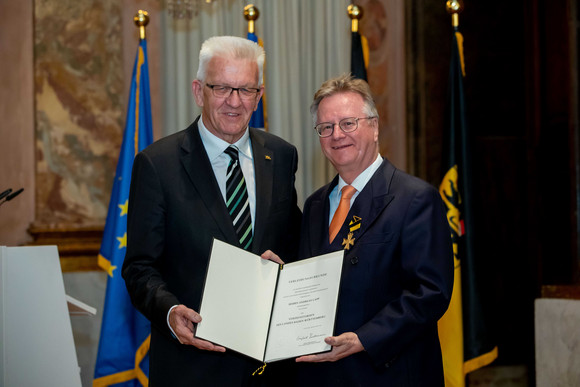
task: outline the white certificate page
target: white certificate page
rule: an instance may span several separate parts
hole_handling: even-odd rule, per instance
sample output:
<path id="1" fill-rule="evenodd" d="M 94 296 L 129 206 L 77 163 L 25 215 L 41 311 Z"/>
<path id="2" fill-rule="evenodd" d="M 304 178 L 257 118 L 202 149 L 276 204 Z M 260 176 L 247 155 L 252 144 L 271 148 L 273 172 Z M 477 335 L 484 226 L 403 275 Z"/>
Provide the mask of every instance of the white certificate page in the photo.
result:
<path id="1" fill-rule="evenodd" d="M 343 250 L 285 265 L 279 277 L 266 352 L 265 362 L 327 351 L 332 348 L 324 342 L 324 337 L 333 336 L 344 252 Z"/>
<path id="2" fill-rule="evenodd" d="M 214 239 L 208 271 L 202 301 L 199 312 L 203 321 L 197 325 L 196 336 L 259 360 L 263 361 L 266 344 L 268 328 L 274 295 L 279 265 L 271 261 L 265 260 L 256 255 L 221 241 Z"/>

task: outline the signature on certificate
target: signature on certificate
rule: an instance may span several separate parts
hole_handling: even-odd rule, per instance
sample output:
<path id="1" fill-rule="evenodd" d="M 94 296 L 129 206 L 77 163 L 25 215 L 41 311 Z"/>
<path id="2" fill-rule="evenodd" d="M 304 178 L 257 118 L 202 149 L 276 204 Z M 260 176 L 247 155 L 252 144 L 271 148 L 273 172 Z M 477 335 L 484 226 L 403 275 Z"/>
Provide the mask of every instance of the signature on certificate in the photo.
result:
<path id="1" fill-rule="evenodd" d="M 296 341 L 300 342 L 301 341 L 314 339 L 322 337 L 325 337 L 326 335 L 325 333 L 319 334 L 310 333 L 307 335 L 301 335 L 297 336 Z"/>

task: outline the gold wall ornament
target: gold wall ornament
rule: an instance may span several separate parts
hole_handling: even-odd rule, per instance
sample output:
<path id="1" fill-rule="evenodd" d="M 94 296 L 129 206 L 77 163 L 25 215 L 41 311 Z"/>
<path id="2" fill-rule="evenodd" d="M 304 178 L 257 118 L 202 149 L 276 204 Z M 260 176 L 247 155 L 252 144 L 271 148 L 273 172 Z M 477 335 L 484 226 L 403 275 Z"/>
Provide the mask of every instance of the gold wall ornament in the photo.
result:
<path id="1" fill-rule="evenodd" d="M 141 40 L 145 39 L 146 35 L 145 32 L 145 28 L 148 24 L 150 19 L 147 11 L 139 10 L 135 16 L 134 17 L 134 23 L 139 27 L 140 37 Z"/>
<path id="2" fill-rule="evenodd" d="M 347 13 L 349 17 L 351 20 L 351 31 L 354 32 L 358 32 L 359 26 L 359 21 L 363 16 L 364 15 L 363 8 L 355 4 L 350 4 L 347 8 Z"/>
<path id="3" fill-rule="evenodd" d="M 197 16 L 201 7 L 205 4 L 209 4 L 218 0 L 166 0 L 168 14 L 175 19 L 191 19 L 194 15 Z"/>
<path id="4" fill-rule="evenodd" d="M 464 7 L 463 2 L 462 0 L 448 0 L 446 3 L 446 9 L 448 13 L 452 15 L 452 26 L 454 27 L 458 27 L 459 23 L 459 13 L 463 11 Z"/>

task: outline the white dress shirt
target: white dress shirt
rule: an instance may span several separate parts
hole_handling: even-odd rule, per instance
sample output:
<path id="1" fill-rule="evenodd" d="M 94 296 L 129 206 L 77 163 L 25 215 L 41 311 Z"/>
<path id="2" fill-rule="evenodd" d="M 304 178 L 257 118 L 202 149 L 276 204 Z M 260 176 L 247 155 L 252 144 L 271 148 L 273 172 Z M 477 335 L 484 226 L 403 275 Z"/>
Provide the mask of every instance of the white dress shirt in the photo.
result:
<path id="1" fill-rule="evenodd" d="M 201 139 L 209 159 L 220 190 L 225 202 L 226 200 L 226 178 L 227 168 L 231 158 L 223 152 L 231 145 L 234 145 L 238 150 L 240 164 L 245 180 L 247 188 L 250 207 L 252 226 L 254 230 L 255 221 L 256 199 L 255 174 L 251 142 L 248 129 L 247 127 L 242 137 L 235 143 L 231 144 L 214 135 L 205 127 L 201 117 L 198 122 L 198 126 Z"/>
<path id="2" fill-rule="evenodd" d="M 364 188 L 373 175 L 383 162 L 382 155 L 378 154 L 374 162 L 355 178 L 351 185 L 356 189 L 355 194 L 350 198 L 350 208 L 359 194 Z M 330 206 L 329 217 L 328 224 L 330 224 L 339 204 L 342 192 L 341 193 L 342 188 L 348 184 L 339 176 L 338 184 L 334 188 L 329 194 Z"/>

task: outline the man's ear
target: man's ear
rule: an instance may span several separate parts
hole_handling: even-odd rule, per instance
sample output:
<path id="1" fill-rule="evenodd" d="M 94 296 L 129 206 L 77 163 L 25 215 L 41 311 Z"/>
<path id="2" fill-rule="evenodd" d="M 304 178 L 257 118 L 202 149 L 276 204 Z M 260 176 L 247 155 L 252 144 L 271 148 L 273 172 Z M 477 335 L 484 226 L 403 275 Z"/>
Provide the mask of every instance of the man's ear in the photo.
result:
<path id="1" fill-rule="evenodd" d="M 265 90 L 264 86 L 262 84 L 260 87 L 260 92 L 258 93 L 258 97 L 257 97 L 254 109 L 254 111 L 256 111 L 258 107 L 260 99 L 261 99 Z"/>
<path id="2" fill-rule="evenodd" d="M 203 83 L 197 79 L 195 79 L 192 83 L 192 92 L 196 103 L 199 107 L 203 107 Z"/>

